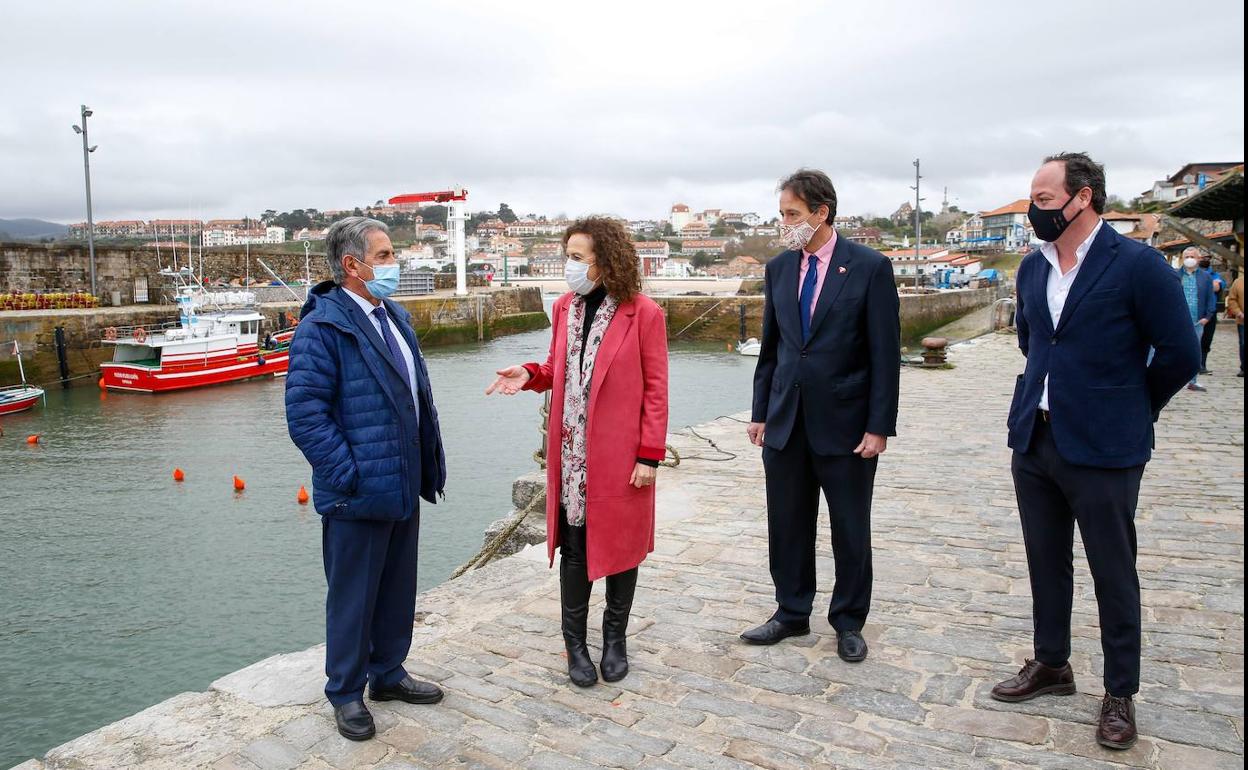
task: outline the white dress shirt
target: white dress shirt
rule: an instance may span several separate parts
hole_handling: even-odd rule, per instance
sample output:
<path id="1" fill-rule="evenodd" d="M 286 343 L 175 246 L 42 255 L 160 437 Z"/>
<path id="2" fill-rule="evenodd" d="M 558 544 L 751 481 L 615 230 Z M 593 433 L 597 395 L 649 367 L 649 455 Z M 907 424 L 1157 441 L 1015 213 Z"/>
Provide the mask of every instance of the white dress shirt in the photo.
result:
<path id="1" fill-rule="evenodd" d="M 408 380 L 410 384 L 413 404 L 419 406 L 420 402 L 418 393 L 415 360 L 413 352 L 387 311 L 385 316 L 391 332 L 396 340 L 402 354 L 408 373 Z M 385 337 L 382 331 L 379 320 L 374 314 L 376 307 L 384 307 L 384 303 L 375 307 L 371 301 L 357 294 L 344 286 L 344 292 L 358 304 L 367 316 L 384 343 Z M 419 408 L 416 414 L 419 421 Z"/>
<path id="2" fill-rule="evenodd" d="M 1050 265 L 1047 283 L 1047 302 L 1053 327 L 1055 330 L 1060 321 L 1066 299 L 1093 242 L 1104 223 L 1102 219 L 1086 239 L 1075 250 L 1075 264 L 1069 272 L 1062 274 L 1059 264 L 1058 251 L 1054 243 L 1046 242 L 1041 247 L 1041 252 Z M 1046 373 L 1039 409 L 1049 411 L 1048 389 L 1049 378 Z"/>

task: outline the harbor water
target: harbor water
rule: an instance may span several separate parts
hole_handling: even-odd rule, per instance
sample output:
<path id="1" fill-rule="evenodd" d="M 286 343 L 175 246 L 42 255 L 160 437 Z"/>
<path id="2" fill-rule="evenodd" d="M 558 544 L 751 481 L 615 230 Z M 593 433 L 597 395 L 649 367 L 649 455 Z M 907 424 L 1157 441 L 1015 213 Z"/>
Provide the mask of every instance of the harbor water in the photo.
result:
<path id="1" fill-rule="evenodd" d="M 324 579 L 320 551 L 320 520 L 312 509 L 295 502 L 300 485 L 311 487 L 309 467 L 287 436 L 283 407 L 284 381 L 268 379 L 160 396 L 100 392 L 93 388 L 49 389 L 45 406 L 1 420 L 0 459 L 0 767 L 7 767 L 181 692 L 205 689 L 215 678 L 268 656 L 323 642 Z M 540 397 L 526 393 L 511 398 L 483 396 L 496 367 L 545 358 L 550 331 L 504 337 L 478 345 L 426 350 L 448 458 L 447 500 L 422 507 L 419 584 L 422 591 L 438 584 L 479 549 L 486 525 L 509 512 L 511 483 L 517 476 L 537 469 L 531 454 L 539 446 Z M 671 429 L 748 409 L 754 359 L 727 352 L 723 345 L 673 345 L 671 355 Z M 247 483 L 242 493 L 232 489 L 235 474 Z M 174 467 L 185 470 L 185 482 L 173 482 Z M 43 436 L 39 445 L 25 443 L 33 432 Z"/>

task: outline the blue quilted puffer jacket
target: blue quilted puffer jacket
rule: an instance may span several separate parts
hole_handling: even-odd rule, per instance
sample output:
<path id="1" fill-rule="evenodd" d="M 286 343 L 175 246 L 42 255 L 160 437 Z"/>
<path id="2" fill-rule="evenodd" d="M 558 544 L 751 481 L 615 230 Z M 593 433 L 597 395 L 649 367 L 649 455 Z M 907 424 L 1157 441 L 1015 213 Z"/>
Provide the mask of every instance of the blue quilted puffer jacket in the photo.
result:
<path id="1" fill-rule="evenodd" d="M 434 504 L 446 485 L 445 458 L 427 370 L 407 312 L 395 302 L 383 301 L 415 357 L 420 403 L 416 406 L 377 329 L 356 302 L 330 281 L 314 287 L 301 313 L 301 321 L 293 338 L 285 394 L 286 412 L 289 434 L 313 468 L 313 503 L 321 516 L 344 519 L 405 520 L 418 510 L 420 497 Z"/>

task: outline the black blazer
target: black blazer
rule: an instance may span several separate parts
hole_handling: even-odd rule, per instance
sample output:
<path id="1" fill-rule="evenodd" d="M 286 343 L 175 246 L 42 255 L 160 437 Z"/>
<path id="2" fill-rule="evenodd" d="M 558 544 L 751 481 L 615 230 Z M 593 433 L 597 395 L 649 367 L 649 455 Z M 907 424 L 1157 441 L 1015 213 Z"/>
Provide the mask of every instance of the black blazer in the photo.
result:
<path id="1" fill-rule="evenodd" d="M 890 261 L 880 253 L 839 235 L 813 316 L 810 339 L 803 345 L 799 309 L 799 283 L 801 251 L 785 251 L 768 262 L 765 273 L 765 300 L 761 349 L 754 379 L 752 422 L 765 422 L 764 445 L 782 450 L 789 440 L 800 404 L 809 441 L 819 455 L 849 455 L 860 444 L 865 433 L 895 436 L 899 394 L 900 346 L 899 300 Z"/>
<path id="2" fill-rule="evenodd" d="M 1027 359 L 1025 372 L 1018 377 L 1008 419 L 1009 446 L 1022 454 L 1028 451 L 1046 374 L 1049 378 L 1049 405 L 1053 438 L 1060 455 L 1071 464 L 1105 468 L 1122 468 L 1144 464 L 1150 458 L 1153 436 L 1152 425 L 1170 398 L 1196 374 L 1200 361 L 1199 345 L 1178 276 L 1155 249 L 1124 237 L 1104 223 L 1085 257 L 1064 304 L 1059 323 L 1054 329 L 1047 301 L 1047 283 L 1052 267 L 1039 250 L 1028 254 L 1018 268 L 1016 325 L 1019 345 Z M 1155 352 L 1149 363 L 1150 346 Z"/>

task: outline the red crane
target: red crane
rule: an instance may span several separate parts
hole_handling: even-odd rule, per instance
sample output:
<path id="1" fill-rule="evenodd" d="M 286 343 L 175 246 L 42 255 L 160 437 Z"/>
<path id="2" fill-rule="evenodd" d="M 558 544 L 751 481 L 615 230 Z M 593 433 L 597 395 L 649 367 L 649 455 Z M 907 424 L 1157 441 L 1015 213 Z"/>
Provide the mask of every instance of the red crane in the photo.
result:
<path id="1" fill-rule="evenodd" d="M 468 191 L 460 186 L 452 190 L 403 194 L 389 198 L 389 204 L 432 203 L 448 204 L 447 228 L 448 240 L 448 250 L 456 265 L 456 295 L 467 295 L 466 276 L 466 257 L 465 224 L 468 218 L 466 212 L 466 202 Z"/>

